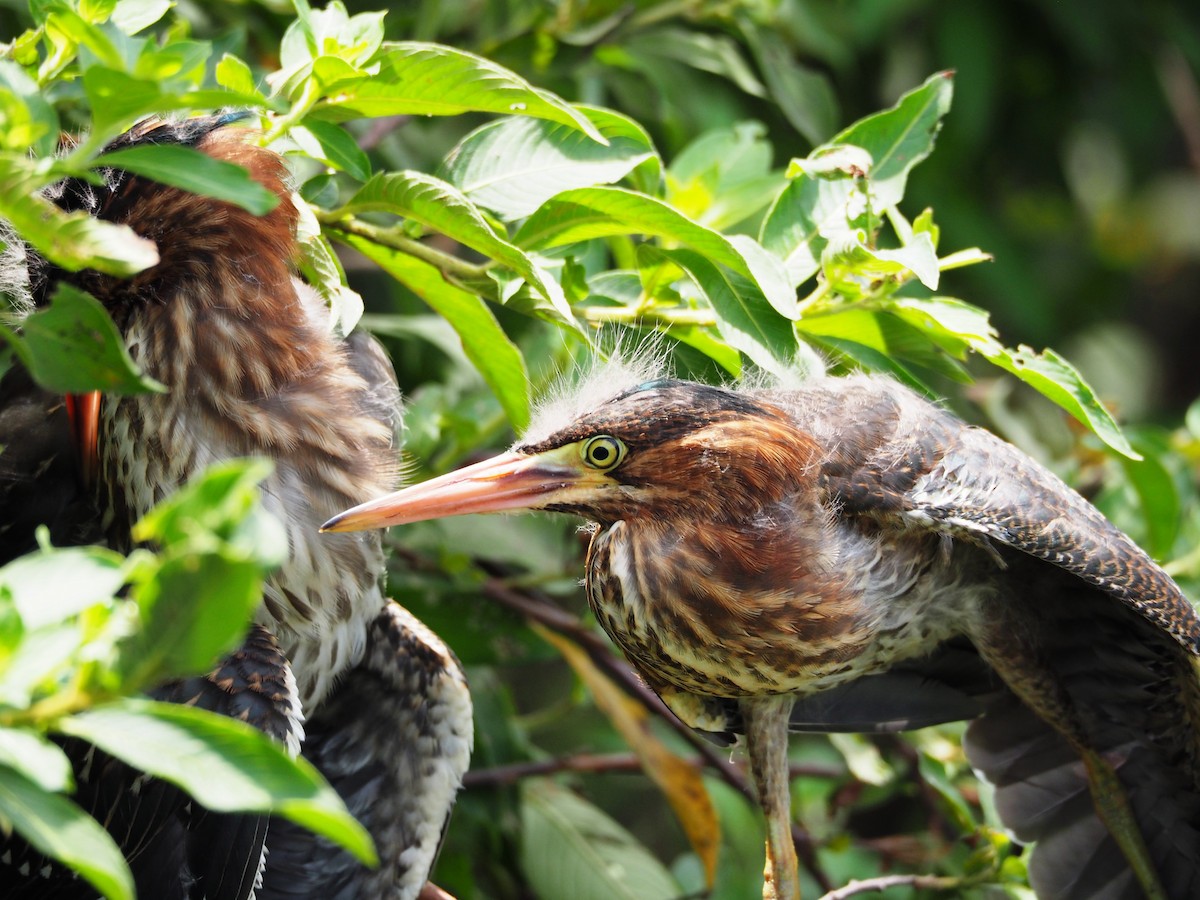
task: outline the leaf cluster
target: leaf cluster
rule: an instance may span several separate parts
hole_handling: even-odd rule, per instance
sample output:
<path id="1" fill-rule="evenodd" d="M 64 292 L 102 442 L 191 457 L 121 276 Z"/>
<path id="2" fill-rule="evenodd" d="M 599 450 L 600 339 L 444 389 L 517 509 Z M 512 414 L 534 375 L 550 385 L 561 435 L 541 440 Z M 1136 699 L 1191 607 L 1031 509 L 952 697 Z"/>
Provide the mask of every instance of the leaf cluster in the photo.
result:
<path id="1" fill-rule="evenodd" d="M 260 461 L 223 464 L 158 506 L 138 524 L 136 537 L 148 546 L 127 556 L 99 547 L 43 548 L 0 568 L 0 823 L 49 857 L 74 867 L 107 898 L 132 898 L 134 880 L 111 835 L 67 796 L 74 789 L 73 769 L 55 737 L 79 737 L 128 764 L 184 788 L 210 810 L 274 811 L 339 841 L 366 860 L 374 859 L 370 839 L 314 768 L 245 723 L 190 706 L 158 702 L 135 696 L 168 680 L 204 672 L 242 640 L 249 617 L 260 602 L 263 578 L 283 559 L 287 543 L 281 527 L 258 503 L 257 484 L 270 470 L 269 463 Z"/>

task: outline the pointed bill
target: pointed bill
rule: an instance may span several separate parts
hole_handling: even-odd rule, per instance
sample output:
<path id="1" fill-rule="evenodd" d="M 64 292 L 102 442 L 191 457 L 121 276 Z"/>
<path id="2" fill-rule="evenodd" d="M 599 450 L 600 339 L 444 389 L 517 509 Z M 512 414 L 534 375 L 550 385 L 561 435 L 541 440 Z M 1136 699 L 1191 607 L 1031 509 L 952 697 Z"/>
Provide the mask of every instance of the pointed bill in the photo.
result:
<path id="1" fill-rule="evenodd" d="M 322 526 L 321 532 L 358 531 L 464 514 L 535 509 L 560 502 L 580 488 L 587 490 L 606 479 L 601 473 L 586 470 L 569 461 L 578 457 L 562 452 L 572 449 L 567 447 L 532 456 L 516 452 L 509 452 L 365 503 L 335 516 Z"/>

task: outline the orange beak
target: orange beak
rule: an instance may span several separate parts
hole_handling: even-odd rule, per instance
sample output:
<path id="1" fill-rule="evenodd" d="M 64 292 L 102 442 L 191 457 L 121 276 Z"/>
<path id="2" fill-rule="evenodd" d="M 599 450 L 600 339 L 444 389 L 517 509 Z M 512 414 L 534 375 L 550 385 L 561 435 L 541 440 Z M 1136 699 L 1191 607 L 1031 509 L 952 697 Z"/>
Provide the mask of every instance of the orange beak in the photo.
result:
<path id="1" fill-rule="evenodd" d="M 509 452 L 368 502 L 335 516 L 322 526 L 321 532 L 345 532 L 372 529 L 456 515 L 535 509 L 582 496 L 580 491 L 590 492 L 609 479 L 597 472 L 587 470 L 572 462 L 579 458 L 572 448 L 558 448 L 535 456 Z"/>
<path id="2" fill-rule="evenodd" d="M 67 411 L 71 426 L 74 443 L 78 453 L 81 475 L 85 487 L 90 488 L 96 484 L 99 471 L 98 429 L 101 394 L 98 390 L 84 394 L 67 394 L 65 398 Z"/>

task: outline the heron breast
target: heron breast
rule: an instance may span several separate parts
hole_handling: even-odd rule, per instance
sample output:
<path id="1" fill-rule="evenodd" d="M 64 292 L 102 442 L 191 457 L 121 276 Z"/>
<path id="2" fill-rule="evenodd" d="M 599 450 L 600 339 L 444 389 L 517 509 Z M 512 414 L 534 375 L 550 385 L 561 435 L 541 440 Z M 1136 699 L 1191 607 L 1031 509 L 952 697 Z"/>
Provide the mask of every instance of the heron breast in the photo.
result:
<path id="1" fill-rule="evenodd" d="M 676 542 L 688 543 L 682 535 L 656 535 L 652 541 L 622 522 L 596 533 L 589 551 L 587 578 L 588 599 L 601 626 L 635 664 L 683 690 L 711 696 L 741 696 L 821 690 L 879 667 L 871 652 L 874 622 L 857 609 L 862 597 L 843 591 L 837 579 L 815 578 L 807 584 L 792 580 L 781 588 L 765 589 L 766 577 L 740 579 L 713 560 L 695 556 L 693 545 L 675 554 Z"/>

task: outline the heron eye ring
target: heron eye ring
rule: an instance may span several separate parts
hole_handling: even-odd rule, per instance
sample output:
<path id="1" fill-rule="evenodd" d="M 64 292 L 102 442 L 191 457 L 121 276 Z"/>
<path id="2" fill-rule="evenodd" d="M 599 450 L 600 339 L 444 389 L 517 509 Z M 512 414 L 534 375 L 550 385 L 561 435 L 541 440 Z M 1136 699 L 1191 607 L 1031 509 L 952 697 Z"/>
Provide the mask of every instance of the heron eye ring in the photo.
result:
<path id="1" fill-rule="evenodd" d="M 581 447 L 581 456 L 584 463 L 593 468 L 603 470 L 611 469 L 620 463 L 626 455 L 627 449 L 623 442 L 613 436 L 601 435 L 587 439 Z"/>

